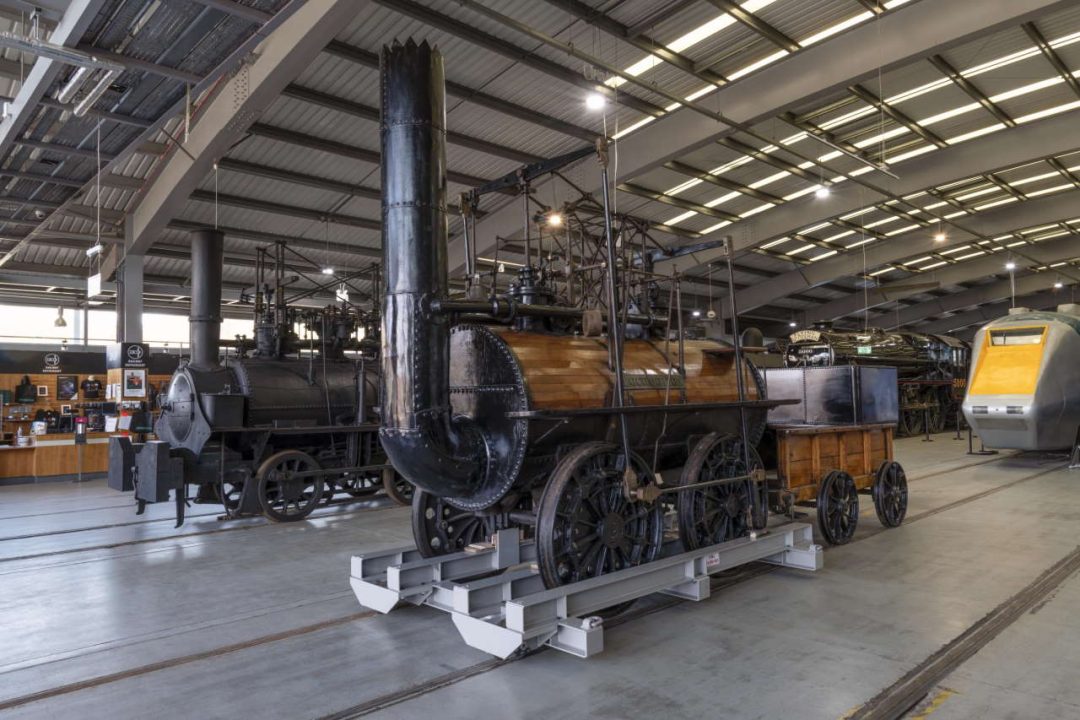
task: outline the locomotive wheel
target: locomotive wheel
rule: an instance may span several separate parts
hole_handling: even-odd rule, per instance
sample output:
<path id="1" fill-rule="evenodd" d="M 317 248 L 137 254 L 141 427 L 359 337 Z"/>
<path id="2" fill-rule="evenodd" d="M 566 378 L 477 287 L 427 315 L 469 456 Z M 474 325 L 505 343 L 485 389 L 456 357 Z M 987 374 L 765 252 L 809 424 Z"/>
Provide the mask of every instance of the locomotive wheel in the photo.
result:
<path id="1" fill-rule="evenodd" d="M 750 531 L 750 481 L 741 481 L 710 486 L 702 489 L 681 491 L 678 496 L 679 535 L 685 549 L 692 550 L 748 535 Z M 744 462 L 741 443 L 737 437 L 713 432 L 704 437 L 696 444 L 683 469 L 680 484 L 688 484 L 741 476 L 749 473 Z M 750 470 L 759 469 L 762 465 L 757 453 L 750 448 Z"/>
<path id="2" fill-rule="evenodd" d="M 324 482 L 322 477 L 316 476 L 293 478 L 292 473 L 312 471 L 320 469 L 318 463 L 306 453 L 294 450 L 275 453 L 262 463 L 257 472 L 259 502 L 264 514 L 272 520 L 279 522 L 299 521 L 310 514 L 323 498 Z"/>
<path id="3" fill-rule="evenodd" d="M 624 491 L 622 470 L 618 467 L 621 451 L 616 445 L 600 442 L 589 442 L 581 445 L 561 459 L 547 482 L 540 500 L 537 521 L 537 556 L 540 572 L 546 587 L 560 586 L 656 560 L 661 548 L 664 518 L 662 502 L 649 503 L 628 500 Z M 654 482 L 646 463 L 632 455 L 633 468 L 648 482 Z M 609 615 L 623 608 L 609 609 Z"/>
<path id="4" fill-rule="evenodd" d="M 423 557 L 431 557 L 461 551 L 473 543 L 485 542 L 496 529 L 491 518 L 455 508 L 447 503 L 444 499 L 417 489 L 412 496 L 412 527 L 418 550 Z"/>
<path id="5" fill-rule="evenodd" d="M 908 493 L 906 475 L 901 465 L 894 461 L 885 461 L 877 472 L 872 489 L 872 495 L 876 513 L 881 524 L 887 527 L 896 527 L 901 524 L 906 514 L 908 502 Z"/>
<path id="6" fill-rule="evenodd" d="M 343 492 L 347 493 L 353 497 L 357 498 L 369 496 L 375 494 L 382 487 L 381 482 L 376 476 L 370 475 L 349 475 L 338 480 L 338 484 Z"/>
<path id="7" fill-rule="evenodd" d="M 945 427 L 945 406 L 941 395 L 936 388 L 929 388 L 925 394 L 923 401 L 927 406 L 926 416 L 928 420 L 929 428 L 930 433 L 939 433 L 944 431 Z"/>
<path id="8" fill-rule="evenodd" d="M 833 470 L 822 481 L 817 500 L 817 513 L 820 530 L 826 541 L 833 545 L 845 544 L 851 540 L 857 525 L 859 513 L 859 499 L 854 479 L 846 472 Z"/>
<path id="9" fill-rule="evenodd" d="M 214 485 L 214 491 L 222 505 L 230 512 L 234 512 L 240 507 L 240 501 L 243 489 L 243 482 L 234 482 L 226 480 L 222 485 Z"/>
<path id="10" fill-rule="evenodd" d="M 414 494 L 415 486 L 391 468 L 388 468 L 383 471 L 382 478 L 382 489 L 385 491 L 386 495 L 399 505 L 408 506 L 412 504 Z"/>

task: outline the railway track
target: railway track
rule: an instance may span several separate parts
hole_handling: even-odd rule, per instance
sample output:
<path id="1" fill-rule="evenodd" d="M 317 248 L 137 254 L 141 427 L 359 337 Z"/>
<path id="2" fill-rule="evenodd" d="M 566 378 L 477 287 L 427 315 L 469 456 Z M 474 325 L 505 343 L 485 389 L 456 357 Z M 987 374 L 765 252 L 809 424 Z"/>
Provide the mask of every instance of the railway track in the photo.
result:
<path id="1" fill-rule="evenodd" d="M 172 540 L 192 538 L 279 525 L 261 517 L 237 518 L 234 522 L 242 523 L 192 532 L 183 532 L 149 538 L 141 538 L 115 542 L 0 558 L 0 564 L 41 558 L 148 544 Z M 385 510 L 400 506 L 389 502 L 384 505 L 351 509 L 347 506 L 371 500 L 340 500 L 321 506 L 305 519 L 346 518 L 358 514 Z M 0 538 L 0 543 L 6 541 L 31 539 L 85 532 L 92 532 L 148 523 L 174 522 L 174 518 L 160 518 L 124 523 L 116 523 L 84 528 L 69 529 Z M 188 515 L 188 518 L 221 516 L 220 512 Z"/>
<path id="2" fill-rule="evenodd" d="M 345 616 L 201 652 L 161 661 L 137 668 L 108 674 L 0 701 L 0 711 L 59 696 L 120 681 L 297 637 L 334 627 L 375 617 L 376 613 L 363 611 Z M 386 693 L 349 707 L 320 717 L 319 720 L 349 720 L 366 716 L 499 668 L 522 659 L 524 655 L 505 660 L 491 659 L 449 672 L 418 684 Z M 1063 467 L 1065 463 L 1059 463 L 997 486 L 908 517 L 905 525 L 952 510 L 1042 477 Z M 757 563 L 712 578 L 711 590 L 719 591 L 775 571 L 775 566 Z M 607 621 L 605 626 L 612 628 L 673 607 L 685 601 L 673 598 L 645 603 Z M 918 482 L 944 473 L 1003 459 L 999 457 L 920 476 L 910 482 Z M 849 545 L 863 541 L 884 532 L 886 528 L 875 528 L 853 540 Z M 542 647 L 529 655 L 546 651 Z"/>
<path id="3" fill-rule="evenodd" d="M 0 558 L 0 567 L 4 563 L 37 559 L 48 557 L 134 546 L 166 541 L 212 535 L 274 525 L 265 519 L 253 517 L 237 519 L 241 521 L 251 521 L 246 524 L 212 528 L 195 532 L 174 534 L 151 538 L 143 538 L 89 546 Z M 10 540 L 30 539 L 83 532 L 91 532 L 127 526 L 163 522 L 172 522 L 173 518 L 159 518 L 72 529 L 52 531 L 0 538 L 0 543 Z M 393 506 L 361 508 L 339 512 L 319 512 L 325 508 L 343 505 L 350 505 L 357 501 L 345 499 L 322 506 L 314 511 L 308 519 L 317 519 L 327 517 L 349 517 L 357 513 L 386 509 Z M 909 478 L 909 484 L 914 483 L 947 473 L 999 461 L 1010 456 L 995 456 Z M 220 512 L 188 515 L 189 518 L 219 516 Z M 74 511 L 66 510 L 55 514 L 67 514 Z M 1 521 L 15 518 L 0 518 Z M 43 512 L 42 516 L 52 514 Z"/>

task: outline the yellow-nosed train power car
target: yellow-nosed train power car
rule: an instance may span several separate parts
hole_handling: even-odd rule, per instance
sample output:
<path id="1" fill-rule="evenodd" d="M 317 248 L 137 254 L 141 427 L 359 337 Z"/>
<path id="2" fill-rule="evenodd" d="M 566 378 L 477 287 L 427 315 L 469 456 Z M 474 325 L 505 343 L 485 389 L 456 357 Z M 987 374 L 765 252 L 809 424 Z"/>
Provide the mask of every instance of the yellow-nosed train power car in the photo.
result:
<path id="1" fill-rule="evenodd" d="M 976 334 L 972 349 L 971 378 L 963 406 L 963 414 L 988 447 L 1025 450 L 1051 450 L 1069 448 L 1075 441 L 1080 420 L 1080 315 L 1080 305 L 1060 305 L 1055 312 L 1031 311 L 1020 307 L 981 328 Z"/>

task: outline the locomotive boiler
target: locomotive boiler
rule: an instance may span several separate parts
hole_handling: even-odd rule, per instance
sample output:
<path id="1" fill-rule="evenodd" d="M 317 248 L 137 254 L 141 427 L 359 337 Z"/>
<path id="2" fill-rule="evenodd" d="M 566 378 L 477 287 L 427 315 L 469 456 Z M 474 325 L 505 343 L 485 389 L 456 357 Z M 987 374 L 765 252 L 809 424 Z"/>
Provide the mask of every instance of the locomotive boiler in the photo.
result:
<path id="1" fill-rule="evenodd" d="M 963 402 L 964 415 L 986 445 L 993 448 L 1028 450 L 1057 450 L 1074 447 L 1080 425 L 1080 330 L 1080 305 L 1068 304 L 1059 306 L 1056 312 L 1040 312 L 1019 308 L 979 329 L 974 338 L 971 382 Z"/>
<path id="2" fill-rule="evenodd" d="M 110 440 L 109 485 L 119 490 L 134 490 L 140 514 L 147 503 L 167 501 L 172 493 L 177 509 L 177 524 L 182 523 L 187 501 L 223 504 L 229 514 L 262 514 L 276 522 L 304 519 L 321 501 L 340 491 L 360 497 L 387 485 L 396 493 L 396 482 L 378 445 L 375 409 L 378 390 L 378 368 L 374 353 L 355 361 L 344 356 L 343 343 L 354 331 L 349 313 L 331 307 L 319 315 L 320 352 L 301 359 L 284 357 L 274 333 L 256 332 L 259 343 L 253 357 L 232 359 L 223 366 L 219 360 L 223 236 L 219 231 L 205 230 L 192 233 L 192 293 L 190 323 L 191 358 L 175 371 L 160 402 L 160 415 L 154 426 L 155 441 L 135 443 L 123 436 Z M 271 314 L 263 325 L 277 325 L 279 336 L 292 330 Z"/>
<path id="3" fill-rule="evenodd" d="M 413 502 L 413 529 L 419 551 L 426 556 L 461 550 L 497 529 L 516 526 L 536 537 L 539 569 L 549 588 L 650 561 L 660 553 L 665 511 L 677 504 L 680 536 L 687 547 L 696 548 L 743 535 L 765 516 L 760 501 L 760 464 L 753 449 L 764 430 L 768 403 L 758 374 L 737 348 L 710 341 L 671 340 L 657 318 L 629 310 L 618 288 L 610 214 L 606 211 L 607 316 L 584 321 L 590 310 L 551 304 L 553 296 L 528 260 L 510 291 L 484 300 L 454 300 L 448 295 L 444 84 L 442 58 L 437 49 L 410 41 L 383 47 L 381 128 L 385 291 L 382 332 L 381 442 L 394 468 L 418 487 Z M 624 321 L 635 327 L 637 339 L 624 339 Z"/>
<path id="4" fill-rule="evenodd" d="M 963 341 L 946 336 L 871 328 L 864 332 L 837 331 L 825 324 L 812 329 L 800 330 L 791 334 L 784 355 L 786 367 L 823 367 L 837 365 L 889 366 L 897 368 L 900 404 L 899 435 L 916 435 L 926 431 L 941 432 L 956 418 L 966 381 L 970 356 L 970 346 Z"/>

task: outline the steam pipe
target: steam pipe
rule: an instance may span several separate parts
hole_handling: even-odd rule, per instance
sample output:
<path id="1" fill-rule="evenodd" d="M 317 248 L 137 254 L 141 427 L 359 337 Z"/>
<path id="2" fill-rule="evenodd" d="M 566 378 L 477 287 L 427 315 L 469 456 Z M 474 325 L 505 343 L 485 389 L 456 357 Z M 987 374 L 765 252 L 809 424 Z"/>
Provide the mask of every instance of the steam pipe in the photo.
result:
<path id="1" fill-rule="evenodd" d="M 218 368 L 221 316 L 221 286 L 222 282 L 224 234 L 216 229 L 205 229 L 191 233 L 192 290 L 189 319 L 191 351 L 191 366 L 197 369 L 210 370 Z"/>
<path id="2" fill-rule="evenodd" d="M 450 353 L 449 318 L 432 310 L 432 305 L 448 296 L 444 72 L 441 54 L 424 42 L 418 46 L 410 39 L 403 45 L 397 42 L 383 48 L 381 56 L 381 114 L 383 263 L 385 282 L 382 328 L 381 443 L 395 469 L 417 487 L 440 497 L 468 498 L 482 482 L 487 451 L 483 438 L 467 418 L 453 418 L 449 395 Z"/>

